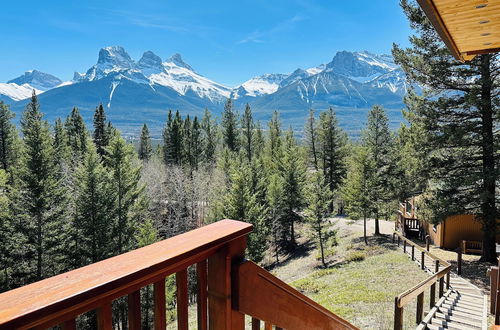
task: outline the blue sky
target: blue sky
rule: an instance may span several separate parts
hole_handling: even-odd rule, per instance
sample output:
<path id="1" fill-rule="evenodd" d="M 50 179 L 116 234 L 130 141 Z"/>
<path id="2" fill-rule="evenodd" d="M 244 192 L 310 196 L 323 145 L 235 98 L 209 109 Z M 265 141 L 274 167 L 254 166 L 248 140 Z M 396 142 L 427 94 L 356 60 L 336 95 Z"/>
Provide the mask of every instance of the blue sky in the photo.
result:
<path id="1" fill-rule="evenodd" d="M 378 53 L 389 53 L 393 42 L 407 46 L 410 32 L 407 22 L 396 0 L 371 0 L 349 1 L 327 0 L 217 0 L 209 1 L 179 0 L 125 0 L 117 1 L 105 0 L 63 1 L 59 0 L 37 1 L 3 1 L 0 12 L 0 83 L 18 76 L 28 69 L 36 69 L 53 74 L 64 80 L 71 79 L 74 71 L 84 72 L 97 61 L 98 50 L 102 47 L 112 45 L 122 45 L 134 59 L 138 60 L 144 51 L 151 50 L 164 59 L 177 52 L 198 72 L 213 80 L 233 87 L 255 75 L 264 73 L 290 72 L 299 67 L 306 68 L 330 61 L 337 50 L 366 50 Z"/>

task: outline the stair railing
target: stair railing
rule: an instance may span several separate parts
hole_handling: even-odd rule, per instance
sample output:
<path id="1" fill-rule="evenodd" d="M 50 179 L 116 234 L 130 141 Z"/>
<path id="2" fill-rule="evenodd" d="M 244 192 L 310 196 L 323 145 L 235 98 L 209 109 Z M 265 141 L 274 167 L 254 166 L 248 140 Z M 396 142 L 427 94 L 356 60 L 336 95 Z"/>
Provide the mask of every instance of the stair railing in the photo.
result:
<path id="1" fill-rule="evenodd" d="M 431 311 L 435 311 L 434 307 L 436 304 L 436 286 L 438 286 L 438 297 L 442 298 L 444 294 L 445 279 L 446 281 L 446 288 L 449 289 L 450 285 L 450 280 L 451 264 L 444 260 L 439 258 L 422 247 L 397 232 L 393 232 L 393 244 L 397 236 L 398 247 L 402 241 L 405 254 L 411 246 L 411 259 L 419 262 L 422 270 L 426 270 L 431 273 L 430 277 L 411 288 L 398 295 L 395 299 L 394 330 L 403 330 L 403 315 L 404 307 L 416 298 L 417 299 L 416 316 L 416 324 L 420 324 L 423 320 L 424 298 L 425 291 L 430 288 L 430 296 L 429 303 Z M 426 258 L 431 258 L 434 269 L 428 269 L 425 265 Z M 415 250 L 420 251 L 420 260 L 416 260 Z M 440 270 L 440 266 L 444 267 Z M 426 318 L 429 317 L 429 313 Z"/>

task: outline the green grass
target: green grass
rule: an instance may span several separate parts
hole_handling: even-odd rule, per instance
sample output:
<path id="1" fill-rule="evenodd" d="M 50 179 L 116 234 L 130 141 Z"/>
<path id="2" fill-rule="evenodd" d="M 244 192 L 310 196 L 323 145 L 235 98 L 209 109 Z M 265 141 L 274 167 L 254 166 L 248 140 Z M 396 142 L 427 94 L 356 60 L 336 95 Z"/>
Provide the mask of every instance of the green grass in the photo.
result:
<path id="1" fill-rule="evenodd" d="M 394 250 L 387 244 L 377 239 L 379 244 L 371 244 L 367 246 L 363 243 L 353 242 L 353 235 L 343 238 L 338 250 L 343 249 L 344 261 L 336 264 L 329 268 L 316 270 L 304 277 L 291 283 L 291 285 L 331 311 L 344 318 L 361 328 L 388 329 L 392 328 L 394 298 L 403 291 L 412 287 L 428 276 L 420 270 L 416 264 L 400 251 Z M 414 328 L 414 308 L 410 305 L 405 315 L 405 327 Z"/>

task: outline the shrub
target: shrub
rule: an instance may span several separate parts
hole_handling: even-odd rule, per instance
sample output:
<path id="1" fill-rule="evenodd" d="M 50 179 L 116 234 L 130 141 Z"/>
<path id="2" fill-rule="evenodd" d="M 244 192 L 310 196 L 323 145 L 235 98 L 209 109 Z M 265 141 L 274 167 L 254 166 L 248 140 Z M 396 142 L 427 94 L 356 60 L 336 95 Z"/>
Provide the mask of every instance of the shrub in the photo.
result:
<path id="1" fill-rule="evenodd" d="M 366 257 L 366 256 L 365 252 L 359 251 L 351 251 L 346 257 L 346 261 L 350 262 L 363 261 Z"/>

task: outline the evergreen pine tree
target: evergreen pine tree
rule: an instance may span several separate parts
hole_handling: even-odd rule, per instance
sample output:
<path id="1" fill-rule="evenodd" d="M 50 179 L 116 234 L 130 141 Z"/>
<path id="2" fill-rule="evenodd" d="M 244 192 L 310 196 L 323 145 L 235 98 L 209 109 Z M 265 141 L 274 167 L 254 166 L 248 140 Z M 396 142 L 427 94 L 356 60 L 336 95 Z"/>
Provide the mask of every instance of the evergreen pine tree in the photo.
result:
<path id="1" fill-rule="evenodd" d="M 217 126 L 216 122 L 212 118 L 210 112 L 206 108 L 201 123 L 201 137 L 203 149 L 202 151 L 202 155 L 205 161 L 209 163 L 213 163 L 215 159 L 215 153 L 217 145 Z"/>
<path id="2" fill-rule="evenodd" d="M 421 142 L 425 148 L 430 161 L 428 183 L 427 187 L 432 195 L 427 204 L 433 214 L 432 221 L 438 222 L 453 214 L 467 213 L 475 215 L 482 225 L 484 235 L 482 261 L 496 262 L 495 242 L 497 233 L 499 172 L 498 151 L 498 121 L 497 111 L 500 92 L 499 54 L 489 54 L 479 55 L 467 63 L 462 63 L 454 59 L 441 40 L 424 13 L 414 1 L 402 0 L 401 5 L 415 33 L 411 38 L 411 47 L 404 50 L 395 44 L 392 52 L 396 62 L 400 65 L 413 85 L 418 84 L 424 93 L 409 92 L 405 101 L 412 120 L 409 124 L 423 127 L 428 138 Z"/>
<path id="3" fill-rule="evenodd" d="M 114 193 L 114 214 L 115 218 L 113 232 L 115 246 L 114 253 L 120 254 L 134 247 L 134 236 L 140 219 L 143 215 L 145 206 L 144 204 L 143 187 L 139 184 L 140 174 L 140 167 L 135 165 L 135 151 L 132 145 L 126 143 L 124 139 L 118 134 L 115 134 L 106 150 L 106 161 L 107 167 L 111 172 L 111 189 Z"/>
<path id="4" fill-rule="evenodd" d="M 13 215 L 11 202 L 9 197 L 8 176 L 7 172 L 3 169 L 0 169 L 0 292 L 4 292 L 12 288 L 13 285 L 12 272 L 15 265 L 15 255 L 12 250 L 18 250 L 18 246 L 19 242 L 16 242 L 15 231 L 13 224 Z"/>
<path id="5" fill-rule="evenodd" d="M 366 220 L 373 210 L 373 206 L 374 202 L 371 197 L 371 192 L 374 187 L 373 173 L 375 168 L 375 165 L 368 148 L 362 146 L 358 146 L 353 149 L 353 153 L 350 159 L 347 176 L 345 184 L 342 188 L 342 195 L 349 218 L 356 219 L 362 218 L 364 223 L 364 240 L 367 245 Z"/>
<path id="6" fill-rule="evenodd" d="M 250 170 L 247 164 L 238 160 L 232 160 L 230 167 L 230 180 L 227 192 L 214 207 L 212 211 L 212 217 L 216 220 L 223 218 L 230 218 L 251 223 L 254 228 L 248 239 L 248 245 L 247 254 L 250 259 L 256 262 L 260 262 L 263 258 L 266 249 L 265 238 L 267 234 L 265 219 L 266 210 L 264 206 L 258 202 L 256 194 L 252 192 L 252 183 Z"/>
<path id="7" fill-rule="evenodd" d="M 260 121 L 258 121 L 255 126 L 255 132 L 253 140 L 254 143 L 253 150 L 254 155 L 258 156 L 262 155 L 261 154 L 264 150 L 265 144 L 265 140 L 264 135 Z"/>
<path id="8" fill-rule="evenodd" d="M 304 130 L 306 144 L 308 148 L 309 154 L 312 160 L 311 162 L 313 165 L 315 170 L 319 169 L 318 159 L 317 146 L 317 130 L 314 111 L 313 109 L 310 109 L 308 118 Z"/>
<path id="9" fill-rule="evenodd" d="M 73 161 L 79 162 L 82 160 L 87 149 L 88 138 L 88 134 L 86 126 L 78 108 L 74 107 L 70 114 L 66 119 L 65 126 L 67 133 L 68 140 L 68 144 L 71 150 L 73 158 Z"/>
<path id="10" fill-rule="evenodd" d="M 26 238 L 26 257 L 30 260 L 29 271 L 27 281 L 37 280 L 54 275 L 63 268 L 60 263 L 62 255 L 59 250 L 65 223 L 64 213 L 65 211 L 63 186 L 59 184 L 56 176 L 53 144 L 48 123 L 43 120 L 43 116 L 40 111 L 37 97 L 34 92 L 31 101 L 26 107 L 22 117 L 21 124 L 25 147 L 25 154 L 21 177 L 21 201 L 25 218 L 23 223 L 22 230 Z"/>
<path id="11" fill-rule="evenodd" d="M 295 233 L 295 223 L 300 219 L 299 212 L 304 204 L 303 191 L 303 187 L 305 180 L 305 176 L 306 170 L 302 152 L 297 144 L 292 128 L 290 128 L 285 135 L 283 147 L 283 156 L 281 172 L 283 179 L 283 188 L 284 192 L 283 197 L 283 202 L 284 212 L 283 216 L 289 229 L 290 237 L 287 239 L 292 250 L 296 244 Z"/>
<path id="12" fill-rule="evenodd" d="M 288 232 L 288 229 L 284 220 L 284 216 L 283 212 L 285 208 L 283 199 L 285 191 L 284 190 L 284 180 L 279 174 L 275 173 L 270 176 L 266 195 L 269 211 L 269 220 L 268 227 L 271 232 L 273 243 L 274 255 L 276 259 L 276 265 L 279 264 L 279 255 L 283 241 L 282 236 Z"/>
<path id="13" fill-rule="evenodd" d="M 102 102 L 96 109 L 94 115 L 93 123 L 94 129 L 93 136 L 93 140 L 96 147 L 99 155 L 104 156 L 104 150 L 108 143 L 109 142 L 108 133 L 106 129 L 106 117 L 104 108 Z"/>
<path id="14" fill-rule="evenodd" d="M 233 101 L 229 98 L 226 102 L 224 106 L 224 110 L 222 114 L 222 128 L 223 140 L 224 146 L 228 148 L 230 151 L 234 152 L 238 151 L 239 147 L 238 124 L 237 115 L 233 107 Z"/>
<path id="15" fill-rule="evenodd" d="M 95 147 L 90 144 L 84 160 L 81 165 L 77 168 L 75 175 L 76 186 L 75 197 L 76 211 L 74 229 L 76 232 L 75 257 L 79 260 L 75 260 L 76 266 L 82 266 L 105 259 L 113 255 L 113 238 L 112 233 L 115 208 L 114 201 L 115 192 L 112 191 L 111 178 L 107 169 L 105 169 Z"/>
<path id="16" fill-rule="evenodd" d="M 280 114 L 275 110 L 271 119 L 268 124 L 269 128 L 269 132 L 267 144 L 267 153 L 271 162 L 274 168 L 278 167 L 281 160 L 282 154 L 281 126 L 279 115 Z"/>
<path id="17" fill-rule="evenodd" d="M 191 119 L 189 115 L 187 115 L 183 123 L 182 132 L 183 139 L 182 140 L 182 164 L 192 170 L 193 158 L 193 151 L 192 128 L 192 123 Z"/>
<path id="18" fill-rule="evenodd" d="M 164 161 L 166 165 L 181 165 L 183 156 L 183 128 L 184 124 L 179 112 L 177 110 L 174 117 L 171 111 L 169 111 L 167 122 L 164 129 L 163 134 L 163 139 L 164 143 L 163 148 Z"/>
<path id="19" fill-rule="evenodd" d="M 335 113 L 331 107 L 330 109 L 320 114 L 320 117 L 317 130 L 317 143 L 315 143 L 315 152 L 318 156 L 325 181 L 330 190 L 332 197 L 345 177 L 346 173 L 345 161 L 346 155 L 346 148 L 347 136 L 339 126 Z M 330 211 L 333 211 L 333 198 L 330 204 Z"/>
<path id="20" fill-rule="evenodd" d="M 329 207 L 331 202 L 331 192 L 328 184 L 326 184 L 324 178 L 321 173 L 317 172 L 313 174 L 308 187 L 307 198 L 308 205 L 306 211 L 306 217 L 317 240 L 320 251 L 321 260 L 324 267 L 326 267 L 325 254 L 324 252 L 326 239 L 327 239 L 326 228 L 328 221 L 327 219 Z"/>
<path id="21" fill-rule="evenodd" d="M 245 109 L 245 111 L 241 119 L 242 138 L 242 142 L 241 144 L 247 158 L 249 162 L 251 162 L 253 153 L 254 142 L 253 135 L 254 135 L 255 123 L 254 124 L 251 108 L 247 102 Z"/>
<path id="22" fill-rule="evenodd" d="M 192 126 L 191 129 L 192 130 L 191 135 L 191 152 L 192 154 L 190 167 L 194 170 L 198 170 L 198 164 L 199 166 L 202 151 L 201 146 L 201 134 L 200 123 L 197 116 L 195 116 L 193 120 Z"/>
<path id="23" fill-rule="evenodd" d="M 68 144 L 68 139 L 67 132 L 60 118 L 55 120 L 54 131 L 54 142 L 53 149 L 54 147 L 55 160 L 58 167 L 61 175 L 63 171 L 67 168 L 71 159 L 71 151 Z"/>
<path id="24" fill-rule="evenodd" d="M 144 124 L 141 131 L 140 141 L 138 155 L 141 160 L 147 161 L 151 158 L 152 152 L 151 139 L 150 135 L 149 130 L 146 124 Z"/>
<path id="25" fill-rule="evenodd" d="M 388 203 L 392 197 L 391 177 L 395 174 L 391 165 L 393 149 L 393 137 L 389 129 L 389 125 L 388 118 L 383 108 L 379 106 L 374 106 L 368 115 L 368 122 L 367 127 L 362 133 L 362 140 L 364 145 L 368 148 L 374 163 L 374 170 L 373 174 L 374 186 L 370 195 L 374 203 L 373 213 L 375 220 L 375 235 L 380 235 L 379 223 L 380 213 L 382 212 L 384 205 Z"/>
<path id="26" fill-rule="evenodd" d="M 0 162 L 1 168 L 8 174 L 8 183 L 13 186 L 19 167 L 21 142 L 16 128 L 12 121 L 15 115 L 10 109 L 8 105 L 0 101 Z"/>

